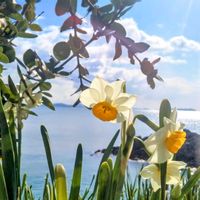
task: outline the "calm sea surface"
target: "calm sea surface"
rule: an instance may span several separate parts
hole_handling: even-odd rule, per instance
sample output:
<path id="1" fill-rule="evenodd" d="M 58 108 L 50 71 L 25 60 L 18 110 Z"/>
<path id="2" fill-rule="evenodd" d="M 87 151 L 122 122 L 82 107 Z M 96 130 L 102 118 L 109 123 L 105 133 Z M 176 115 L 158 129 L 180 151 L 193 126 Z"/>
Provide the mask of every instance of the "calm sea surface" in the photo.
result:
<path id="1" fill-rule="evenodd" d="M 93 174 L 96 173 L 102 154 L 90 155 L 95 151 L 106 147 L 116 131 L 120 128 L 119 124 L 105 123 L 93 117 L 89 110 L 82 107 L 73 108 L 71 107 L 61 107 L 56 107 L 56 112 L 48 110 L 47 108 L 41 107 L 36 110 L 39 116 L 37 117 L 30 117 L 25 123 L 23 136 L 22 157 L 22 172 L 28 174 L 28 182 L 32 187 L 36 198 L 42 196 L 43 185 L 45 176 L 48 172 L 48 168 L 40 130 L 40 126 L 44 125 L 48 130 L 50 138 L 52 150 L 54 164 L 61 163 L 65 166 L 69 183 L 70 181 L 73 168 L 77 145 L 81 143 L 83 147 L 83 163 L 82 186 L 82 191 L 90 184 Z M 178 111 L 178 118 L 181 122 L 185 123 L 185 127 L 195 132 L 200 133 L 200 111 Z M 158 121 L 158 111 L 137 109 L 133 112 L 136 114 L 144 114 L 151 119 L 156 122 Z M 138 121 L 136 123 L 136 135 L 146 136 L 153 132 L 145 125 Z M 133 179 L 139 170 L 142 164 L 130 160 L 129 165 L 129 170 Z M 119 145 L 119 139 L 116 144 Z"/>

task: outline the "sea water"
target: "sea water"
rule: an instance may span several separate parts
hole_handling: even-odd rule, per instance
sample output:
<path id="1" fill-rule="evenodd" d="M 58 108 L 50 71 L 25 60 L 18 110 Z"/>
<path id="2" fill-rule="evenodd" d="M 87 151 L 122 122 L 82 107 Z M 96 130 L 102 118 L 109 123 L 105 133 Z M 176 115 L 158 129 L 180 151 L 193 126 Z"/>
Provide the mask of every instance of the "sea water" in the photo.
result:
<path id="1" fill-rule="evenodd" d="M 40 126 L 43 125 L 47 128 L 49 134 L 54 165 L 61 162 L 66 168 L 67 177 L 69 184 L 72 177 L 75 157 L 78 144 L 81 143 L 83 148 L 83 166 L 81 190 L 82 191 L 88 187 L 91 181 L 93 176 L 97 171 L 99 163 L 102 157 L 102 153 L 92 155 L 96 150 L 105 148 L 108 144 L 117 130 L 120 128 L 120 124 L 106 123 L 101 121 L 92 116 L 91 111 L 81 107 L 76 107 L 76 108 L 64 106 L 57 106 L 55 112 L 43 107 L 41 107 L 35 110 L 38 115 L 38 117 L 33 116 L 26 120 L 24 124 L 22 150 L 22 173 L 27 173 L 28 184 L 32 186 L 33 191 L 36 198 L 42 197 L 43 186 L 46 174 L 49 172 L 40 130 Z M 200 111 L 188 111 L 180 110 L 178 113 L 178 120 L 184 123 L 186 128 L 194 132 L 200 133 Z M 144 114 L 157 124 L 158 122 L 158 111 L 154 110 L 141 109 L 134 110 L 134 114 Z M 141 136 L 148 136 L 153 131 L 140 121 L 136 121 L 136 135 Z M 135 161 L 129 161 L 129 170 L 133 180 L 136 175 L 139 171 L 142 165 L 143 164 Z M 120 137 L 116 142 L 115 146 L 119 146 L 120 142 Z M 113 155 L 113 161 L 115 158 Z"/>

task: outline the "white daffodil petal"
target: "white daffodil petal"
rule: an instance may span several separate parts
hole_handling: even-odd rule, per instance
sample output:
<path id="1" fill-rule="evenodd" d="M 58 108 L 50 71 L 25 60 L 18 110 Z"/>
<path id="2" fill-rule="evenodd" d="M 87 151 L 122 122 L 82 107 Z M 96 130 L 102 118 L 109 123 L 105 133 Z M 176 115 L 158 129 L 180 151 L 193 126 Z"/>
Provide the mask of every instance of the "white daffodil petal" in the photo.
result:
<path id="1" fill-rule="evenodd" d="M 107 85 L 105 87 L 106 101 L 109 101 L 110 102 L 113 95 L 114 90 L 113 89 L 111 86 Z"/>
<path id="2" fill-rule="evenodd" d="M 155 192 L 161 187 L 157 182 L 152 179 L 151 180 L 151 184 L 153 188 L 154 193 Z"/>
<path id="3" fill-rule="evenodd" d="M 123 85 L 126 83 L 123 81 L 114 81 L 116 82 L 112 82 L 110 85 L 113 89 L 114 92 L 113 93 L 112 100 L 116 99 L 116 97 L 118 97 L 120 93 L 124 92 L 123 91 Z"/>
<path id="4" fill-rule="evenodd" d="M 173 168 L 181 169 L 185 168 L 186 165 L 187 164 L 181 161 L 170 161 L 172 160 L 168 161 L 168 166 L 169 170 L 170 168 L 174 169 Z"/>
<path id="5" fill-rule="evenodd" d="M 163 144 L 158 143 L 155 150 L 148 160 L 151 163 L 163 163 L 169 159 L 174 155 L 168 151 Z"/>
<path id="6" fill-rule="evenodd" d="M 99 93 L 96 89 L 91 88 L 84 90 L 80 95 L 80 99 L 81 103 L 87 107 L 91 108 L 91 107 L 99 101 Z"/>
<path id="7" fill-rule="evenodd" d="M 117 108 L 118 114 L 122 115 L 124 118 L 124 119 L 128 120 L 130 117 L 130 112 L 132 112 L 129 108 L 122 106 L 118 107 Z"/>
<path id="8" fill-rule="evenodd" d="M 145 166 L 140 173 L 141 175 L 144 179 L 148 179 L 153 177 L 155 173 L 157 173 L 158 168 L 157 167 L 156 165 L 152 164 L 151 165 Z"/>
<path id="9" fill-rule="evenodd" d="M 168 162 L 167 169 L 167 184 L 172 184 L 174 185 L 178 183 L 179 181 L 180 183 L 180 174 L 179 170 L 183 168 L 185 168 L 186 164 L 186 163 L 179 161 L 173 161 L 169 160 Z"/>
<path id="10" fill-rule="evenodd" d="M 113 104 L 117 106 L 123 106 L 129 108 L 129 109 L 132 108 L 136 101 L 136 97 L 133 95 L 123 94 L 121 95 L 113 101 Z"/>
<path id="11" fill-rule="evenodd" d="M 177 171 L 178 175 L 176 174 L 172 176 L 169 176 L 169 174 L 166 178 L 166 184 L 171 185 L 175 185 L 180 182 L 180 178 L 179 171 Z"/>
<path id="12" fill-rule="evenodd" d="M 90 88 L 94 88 L 95 89 L 99 92 L 101 100 L 104 100 L 105 98 L 105 91 L 104 91 L 107 84 L 108 86 L 108 82 L 107 82 L 101 78 L 99 77 L 95 77 L 97 78 L 94 78 L 91 84 Z"/>
<path id="13" fill-rule="evenodd" d="M 133 106 L 136 102 L 136 96 L 132 95 L 130 95 L 126 102 L 125 102 L 122 104 L 120 105 L 128 107 L 129 109 L 133 107 Z"/>
<path id="14" fill-rule="evenodd" d="M 156 132 L 146 139 L 144 142 L 146 149 L 151 153 L 153 153 L 155 151 L 157 144 L 162 143 L 164 143 L 165 138 L 167 133 L 167 131 L 166 127 L 162 127 L 164 128 L 161 128 Z"/>

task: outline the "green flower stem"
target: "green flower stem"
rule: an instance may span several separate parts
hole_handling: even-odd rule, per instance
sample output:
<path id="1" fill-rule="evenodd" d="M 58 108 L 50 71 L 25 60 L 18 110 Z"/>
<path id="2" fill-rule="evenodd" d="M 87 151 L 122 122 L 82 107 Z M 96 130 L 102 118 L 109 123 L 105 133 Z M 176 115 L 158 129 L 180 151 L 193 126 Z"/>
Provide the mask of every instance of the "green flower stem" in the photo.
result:
<path id="1" fill-rule="evenodd" d="M 121 141 L 122 149 L 121 147 L 122 151 L 125 145 L 126 139 L 126 121 L 125 121 L 121 123 Z"/>
<path id="2" fill-rule="evenodd" d="M 131 125 L 127 128 L 126 132 L 126 136 L 127 138 L 124 147 L 122 147 L 122 143 L 116 159 L 114 168 L 113 173 L 112 184 L 111 195 L 110 200 L 119 200 L 121 196 L 124 183 L 125 175 L 130 154 L 132 150 L 135 132 L 135 130 L 133 126 Z"/>
<path id="3" fill-rule="evenodd" d="M 19 176 L 17 177 L 18 179 L 18 184 L 20 184 L 20 177 L 21 161 L 21 151 L 22 135 L 22 129 L 21 125 L 20 112 L 19 114 L 20 110 L 18 113 L 17 120 L 17 127 L 18 143 L 18 154 L 17 158 L 16 158 L 18 162 L 16 163 L 18 163 L 17 170 L 18 170 L 17 172 Z M 20 106 L 19 109 L 21 108 Z"/>
<path id="4" fill-rule="evenodd" d="M 126 141 L 126 130 L 127 122 L 125 121 L 123 121 L 121 125 L 121 143 L 122 147 L 121 150 L 123 151 Z M 124 84 L 122 90 L 125 94 L 126 92 L 126 84 Z"/>
<path id="5" fill-rule="evenodd" d="M 166 193 L 165 195 L 166 191 L 166 181 L 167 167 L 167 162 L 163 163 L 161 163 L 160 166 L 160 170 L 161 174 L 160 172 L 161 176 L 160 178 L 161 182 L 161 200 L 165 200 L 165 197 Z"/>

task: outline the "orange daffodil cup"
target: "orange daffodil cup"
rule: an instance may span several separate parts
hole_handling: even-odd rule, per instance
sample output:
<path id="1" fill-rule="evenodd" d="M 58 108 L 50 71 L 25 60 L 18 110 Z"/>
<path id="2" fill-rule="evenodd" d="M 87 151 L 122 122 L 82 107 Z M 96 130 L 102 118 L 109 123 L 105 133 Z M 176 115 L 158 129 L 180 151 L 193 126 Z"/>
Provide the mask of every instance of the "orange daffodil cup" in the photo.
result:
<path id="1" fill-rule="evenodd" d="M 92 109 L 92 114 L 93 112 L 94 116 L 103 121 L 116 122 L 122 122 L 129 119 L 130 113 L 131 110 L 136 101 L 136 97 L 133 95 L 128 94 L 122 91 L 125 83 L 124 81 L 115 81 L 111 83 L 109 83 L 103 79 L 99 77 L 96 77 L 92 82 L 89 88 L 83 91 L 80 95 L 80 99 L 81 103 L 87 107 Z"/>

